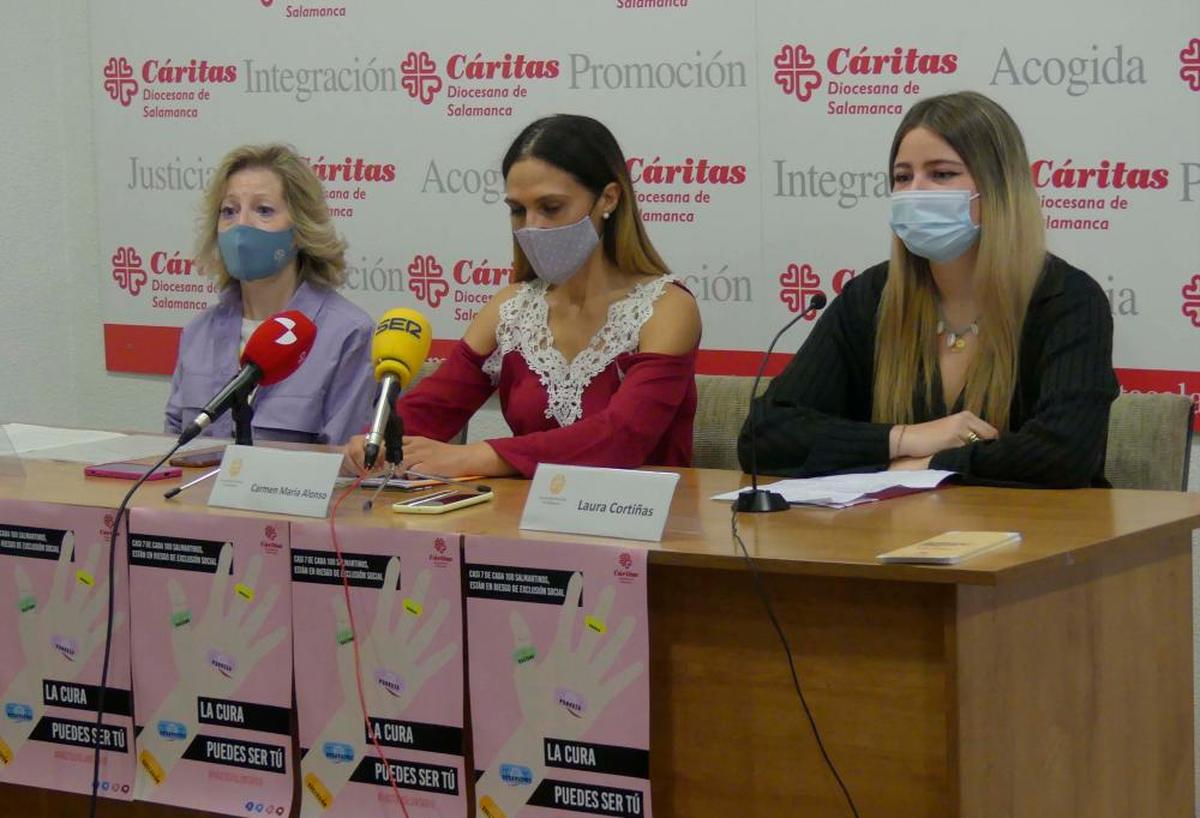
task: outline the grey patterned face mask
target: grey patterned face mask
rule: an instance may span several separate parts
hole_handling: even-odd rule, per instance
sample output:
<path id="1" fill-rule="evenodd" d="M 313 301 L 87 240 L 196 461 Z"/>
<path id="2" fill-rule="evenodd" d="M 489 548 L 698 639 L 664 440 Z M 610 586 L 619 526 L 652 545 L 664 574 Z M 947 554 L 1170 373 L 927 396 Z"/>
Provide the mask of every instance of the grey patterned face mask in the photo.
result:
<path id="1" fill-rule="evenodd" d="M 579 221 L 567 226 L 552 228 L 522 228 L 514 231 L 514 235 L 537 276 L 549 284 L 561 284 L 570 278 L 582 267 L 599 243 L 599 237 L 588 214 Z"/>

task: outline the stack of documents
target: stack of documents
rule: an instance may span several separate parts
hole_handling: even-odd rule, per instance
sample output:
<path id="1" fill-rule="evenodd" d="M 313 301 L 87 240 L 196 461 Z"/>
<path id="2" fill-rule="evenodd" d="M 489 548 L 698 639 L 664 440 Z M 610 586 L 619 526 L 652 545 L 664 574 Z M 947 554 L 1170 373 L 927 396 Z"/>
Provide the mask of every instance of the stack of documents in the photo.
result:
<path id="1" fill-rule="evenodd" d="M 955 472 L 937 470 L 905 471 L 901 470 L 859 474 L 835 475 L 815 478 L 787 479 L 768 484 L 760 484 L 760 488 L 779 493 L 791 504 L 817 506 L 831 508 L 844 508 L 936 488 L 952 476 Z M 733 501 L 743 489 L 716 495 L 711 499 Z"/>

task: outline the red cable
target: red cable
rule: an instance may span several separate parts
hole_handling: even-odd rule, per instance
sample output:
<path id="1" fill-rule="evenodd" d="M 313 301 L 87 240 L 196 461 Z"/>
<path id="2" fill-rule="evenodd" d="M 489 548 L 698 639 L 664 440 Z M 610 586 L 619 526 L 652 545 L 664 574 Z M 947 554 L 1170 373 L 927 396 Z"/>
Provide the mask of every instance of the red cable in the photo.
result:
<path id="1" fill-rule="evenodd" d="M 391 763 L 385 755 L 372 728 L 366 706 L 362 680 L 358 638 L 351 603 L 350 590 L 342 553 L 337 537 L 335 521 L 338 509 L 344 499 L 357 490 L 366 474 L 358 476 L 334 502 L 330 514 L 330 532 L 339 568 L 352 638 L 356 684 L 361 713 L 368 736 L 388 774 L 388 781 L 405 817 L 410 817 L 395 779 Z"/>

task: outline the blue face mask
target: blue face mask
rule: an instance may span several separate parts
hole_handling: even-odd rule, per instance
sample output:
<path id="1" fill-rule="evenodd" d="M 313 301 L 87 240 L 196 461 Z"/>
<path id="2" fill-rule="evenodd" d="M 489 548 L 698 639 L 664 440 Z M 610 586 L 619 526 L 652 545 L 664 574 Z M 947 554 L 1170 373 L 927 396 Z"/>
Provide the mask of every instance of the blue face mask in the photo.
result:
<path id="1" fill-rule="evenodd" d="M 979 195 L 957 190 L 937 191 L 918 190 L 898 192 L 891 194 L 891 227 L 911 253 L 931 261 L 944 262 L 957 258 L 967 251 L 978 239 L 980 228 L 971 221 L 970 202 Z"/>
<path id="2" fill-rule="evenodd" d="M 222 260 L 229 275 L 238 281 L 254 281 L 270 277 L 284 268 L 296 256 L 294 229 L 290 227 L 284 230 L 271 232 L 246 225 L 237 225 L 217 235 Z"/>

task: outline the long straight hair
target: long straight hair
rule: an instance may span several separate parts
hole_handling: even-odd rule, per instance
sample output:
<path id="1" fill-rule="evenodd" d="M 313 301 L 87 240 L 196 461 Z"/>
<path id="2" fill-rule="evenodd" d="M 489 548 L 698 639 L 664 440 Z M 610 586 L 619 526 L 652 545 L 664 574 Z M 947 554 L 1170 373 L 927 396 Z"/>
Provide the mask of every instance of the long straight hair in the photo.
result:
<path id="1" fill-rule="evenodd" d="M 901 121 L 889 152 L 888 171 L 890 179 L 900 144 L 909 131 L 922 126 L 944 139 L 961 158 L 978 186 L 981 229 L 973 283 L 980 324 L 976 355 L 967 370 L 963 406 L 999 429 L 1006 429 L 1016 380 L 1020 338 L 1029 301 L 1046 259 L 1044 228 L 1024 142 L 1015 123 L 1003 108 L 987 97 L 970 91 L 927 98 L 913 106 Z M 938 370 L 936 291 L 928 260 L 910 253 L 901 240 L 893 234 L 889 273 L 880 302 L 875 347 L 873 420 L 885 423 L 913 423 L 918 389 L 923 389 L 926 408 L 933 405 L 933 373 Z"/>
<path id="2" fill-rule="evenodd" d="M 668 268 L 650 241 L 639 214 L 625 158 L 615 138 L 606 126 L 593 118 L 576 115 L 559 114 L 537 120 L 524 128 L 508 149 L 502 161 L 502 173 L 506 179 L 512 166 L 521 159 L 536 158 L 568 173 L 598 198 L 608 184 L 616 182 L 620 190 L 619 202 L 609 218 L 603 222 L 602 246 L 607 259 L 623 272 L 632 274 L 661 275 L 668 273 Z M 513 239 L 514 256 L 513 281 L 531 281 L 535 274 L 520 245 Z"/>

